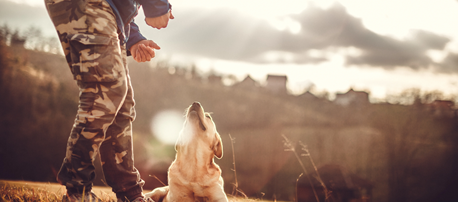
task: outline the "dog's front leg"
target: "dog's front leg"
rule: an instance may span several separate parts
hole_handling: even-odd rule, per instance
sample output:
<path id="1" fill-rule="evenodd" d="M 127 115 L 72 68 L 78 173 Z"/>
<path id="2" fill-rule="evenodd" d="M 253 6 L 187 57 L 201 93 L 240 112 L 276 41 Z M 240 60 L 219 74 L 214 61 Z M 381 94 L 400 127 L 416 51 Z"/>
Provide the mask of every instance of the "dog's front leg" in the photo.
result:
<path id="1" fill-rule="evenodd" d="M 220 186 L 216 186 L 213 188 L 208 192 L 212 194 L 208 197 L 210 202 L 228 202 L 228 200 L 223 188 Z"/>
<path id="2" fill-rule="evenodd" d="M 169 191 L 169 186 L 165 186 L 163 187 L 159 187 L 154 189 L 153 191 L 146 194 L 144 195 L 152 199 L 156 202 L 162 202 L 167 195 Z"/>
<path id="3" fill-rule="evenodd" d="M 223 194 L 223 196 L 209 198 L 209 201 L 214 202 L 228 202 L 228 200 L 225 194 Z"/>

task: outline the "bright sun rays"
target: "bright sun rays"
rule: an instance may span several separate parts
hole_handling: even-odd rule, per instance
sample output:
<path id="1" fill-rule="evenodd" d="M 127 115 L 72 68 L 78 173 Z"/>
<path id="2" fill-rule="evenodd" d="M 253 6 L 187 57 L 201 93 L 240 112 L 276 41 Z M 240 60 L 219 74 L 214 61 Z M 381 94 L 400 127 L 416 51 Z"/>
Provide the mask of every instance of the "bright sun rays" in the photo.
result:
<path id="1" fill-rule="evenodd" d="M 458 27 L 453 24 L 458 17 L 458 4 L 456 0 L 376 0 L 372 1 L 364 0 L 192 0 L 170 0 L 176 17 L 167 29 L 153 30 L 144 23 L 144 16 L 141 9 L 136 21 L 146 38 L 156 40 L 163 47 L 157 54 L 159 59 L 169 59 L 171 63 L 189 65 L 196 64 L 200 72 L 213 71 L 228 75 L 233 75 L 242 80 L 246 75 L 250 75 L 261 83 L 265 80 L 267 74 L 282 74 L 288 76 L 289 90 L 295 94 L 302 93 L 310 83 L 318 89 L 331 93 L 347 91 L 350 87 L 371 91 L 371 96 L 382 99 L 388 95 L 409 88 L 418 88 L 424 90 L 440 90 L 447 94 L 458 93 L 456 81 L 457 77 L 453 57 L 448 57 L 458 53 Z M 344 46 L 331 43 L 329 36 L 310 24 L 330 23 L 316 18 L 318 15 L 308 15 L 308 11 L 332 14 L 332 8 L 344 8 L 345 15 L 360 21 L 362 31 L 390 40 L 402 45 L 410 43 L 418 30 L 429 32 L 437 38 L 444 37 L 450 40 L 444 47 L 426 49 L 419 54 L 438 64 L 446 62 L 453 63 L 442 71 L 432 63 L 421 68 L 410 68 L 402 64 L 387 68 L 377 66 L 373 64 L 346 64 L 345 57 L 361 58 L 365 53 L 361 46 Z M 42 11 L 46 23 L 36 23 L 39 17 L 31 19 L 19 12 L 23 7 L 8 15 L 18 15 L 10 19 L 14 25 L 26 29 L 30 22 L 36 22 L 32 25 L 44 28 L 44 33 L 55 33 L 46 13 L 43 0 L 5 0 L 9 2 L 31 5 Z M 327 46 L 315 47 L 306 47 L 309 42 L 331 44 Z M 318 33 L 309 38 L 308 32 Z M 24 18 L 23 22 L 12 20 Z M 307 60 L 316 60 L 313 64 Z"/>

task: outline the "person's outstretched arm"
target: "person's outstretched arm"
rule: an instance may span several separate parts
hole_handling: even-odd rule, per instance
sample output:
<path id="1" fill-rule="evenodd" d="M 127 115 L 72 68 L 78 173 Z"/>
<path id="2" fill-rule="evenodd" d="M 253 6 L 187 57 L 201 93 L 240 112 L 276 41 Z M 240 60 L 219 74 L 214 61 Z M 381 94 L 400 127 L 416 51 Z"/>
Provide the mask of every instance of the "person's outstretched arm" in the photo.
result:
<path id="1" fill-rule="evenodd" d="M 138 0 L 138 1 L 142 6 L 145 16 L 145 20 L 148 25 L 154 28 L 160 29 L 162 28 L 166 28 L 168 24 L 169 19 L 174 19 L 171 9 L 172 11 L 171 6 L 168 0 Z"/>
<path id="2" fill-rule="evenodd" d="M 130 24 L 130 35 L 126 45 L 128 51 L 128 55 L 132 55 L 134 59 L 138 62 L 144 62 L 149 61 L 156 56 L 154 51 L 155 49 L 157 50 L 161 48 L 152 40 L 147 40 L 140 32 L 138 27 L 133 20 Z"/>

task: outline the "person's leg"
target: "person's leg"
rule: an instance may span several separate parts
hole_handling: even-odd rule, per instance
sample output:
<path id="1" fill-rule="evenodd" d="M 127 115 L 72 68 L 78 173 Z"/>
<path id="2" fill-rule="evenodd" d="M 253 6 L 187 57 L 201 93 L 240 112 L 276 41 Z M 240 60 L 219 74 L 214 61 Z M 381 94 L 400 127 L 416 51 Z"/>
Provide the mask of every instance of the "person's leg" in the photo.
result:
<path id="1" fill-rule="evenodd" d="M 121 81 L 119 82 L 104 83 L 86 82 L 78 82 L 80 89 L 80 102 L 76 119 L 71 132 L 68 142 L 66 156 L 63 164 L 58 176 L 59 181 L 66 186 L 70 193 L 81 193 L 83 190 L 90 191 L 92 186 L 92 182 L 95 177 L 95 169 L 93 163 L 99 150 L 101 144 L 106 137 L 105 135 L 109 127 L 112 123 L 123 100 L 122 97 L 127 91 L 126 86 L 121 84 L 126 82 Z"/>
<path id="2" fill-rule="evenodd" d="M 132 139 L 132 122 L 135 118 L 134 97 L 127 66 L 126 60 L 124 60 L 126 70 L 127 95 L 112 124 L 108 128 L 105 141 L 101 144 L 100 151 L 101 159 L 104 173 L 107 184 L 112 187 L 118 198 L 131 201 L 136 198 L 142 196 L 144 181 L 140 178 L 140 174 L 134 166 Z M 122 46 L 122 51 L 124 56 L 125 48 Z"/>
<path id="3" fill-rule="evenodd" d="M 93 162 L 101 144 L 105 138 L 105 134 L 115 117 L 127 94 L 127 77 L 123 62 L 123 58 L 118 38 L 116 22 L 112 10 L 106 1 L 98 0 L 74 0 L 70 1 L 54 0 L 45 0 L 49 14 L 55 26 L 62 44 L 67 61 L 80 89 L 80 100 L 76 118 L 68 142 L 66 156 L 58 176 L 58 181 L 67 187 L 69 193 L 80 193 L 84 190 L 89 192 L 92 187 L 92 181 L 95 176 Z"/>

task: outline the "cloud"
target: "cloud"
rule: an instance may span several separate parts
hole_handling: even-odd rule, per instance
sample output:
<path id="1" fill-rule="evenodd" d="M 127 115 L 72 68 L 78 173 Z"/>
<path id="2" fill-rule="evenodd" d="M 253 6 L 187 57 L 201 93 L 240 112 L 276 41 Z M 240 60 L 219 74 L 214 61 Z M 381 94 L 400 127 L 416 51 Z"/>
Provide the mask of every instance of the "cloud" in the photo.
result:
<path id="1" fill-rule="evenodd" d="M 164 52 L 172 54 L 176 53 L 229 60 L 257 63 L 283 63 L 316 64 L 328 61 L 331 54 L 311 54 L 315 52 L 333 52 L 338 55 L 340 50 L 352 49 L 357 50 L 358 54 L 341 55 L 346 58 L 346 65 L 373 67 L 379 67 L 387 69 L 393 69 L 400 66 L 409 67 L 416 70 L 433 68 L 439 72 L 458 73 L 458 53 L 449 53 L 441 63 L 434 62 L 426 53 L 431 50 L 443 51 L 451 39 L 429 31 L 421 30 L 413 30 L 408 38 L 398 39 L 378 34 L 366 28 L 360 19 L 351 16 L 341 4 L 336 3 L 326 9 L 310 5 L 300 14 L 284 16 L 289 21 L 297 22 L 301 27 L 300 31 L 293 34 L 286 29 L 281 30 L 272 25 L 268 20 L 255 17 L 249 14 L 228 8 L 211 9 L 207 8 L 183 8 L 175 7 L 174 12 L 176 19 L 171 21 L 167 29 L 156 30 L 152 29 L 145 24 L 142 15 L 136 18 L 143 34 L 159 44 Z M 33 25 L 42 29 L 44 35 L 56 34 L 54 28 L 44 7 L 35 7 L 24 4 L 19 4 L 4 0 L 0 0 L 0 23 L 7 23 L 11 27 L 19 28 L 23 30 Z"/>
<path id="2" fill-rule="evenodd" d="M 437 65 L 438 68 L 436 69 L 440 72 L 447 73 L 457 73 L 458 71 L 458 54 L 456 53 L 449 53 L 445 58 L 442 63 Z"/>
<path id="3" fill-rule="evenodd" d="M 388 68 L 393 68 L 401 66 L 406 66 L 414 69 L 427 68 L 434 63 L 426 54 L 426 51 L 431 49 L 442 50 L 451 39 L 430 32 L 419 30 L 413 31 L 412 37 L 401 41 L 391 37 L 380 35 L 366 28 L 363 24 L 361 20 L 350 15 L 346 11 L 344 7 L 339 4 L 335 4 L 327 10 L 312 6 L 294 18 L 302 24 L 302 31 L 299 36 L 293 36 L 289 44 L 294 46 L 284 47 L 293 51 L 312 48 L 319 49 L 332 47 L 341 48 L 345 48 L 352 47 L 360 50 L 361 54 L 357 56 L 347 56 L 347 65 L 364 65 Z"/>
<path id="4" fill-rule="evenodd" d="M 276 41 L 282 33 L 274 30 L 267 22 L 237 11 L 232 9 L 225 9 L 203 10 L 183 10 L 180 12 L 176 11 L 174 14 L 176 18 L 170 22 L 168 29 L 158 31 L 142 26 L 142 33 L 146 36 L 161 43 L 166 47 L 172 51 L 231 60 L 246 60 L 264 52 L 275 49 L 282 41 Z M 138 24 L 144 24 L 139 19 Z"/>
<path id="5" fill-rule="evenodd" d="M 345 56 L 347 65 L 382 67 L 388 69 L 392 69 L 402 66 L 418 70 L 433 67 L 444 70 L 448 69 L 457 63 L 451 55 L 445 60 L 446 64 L 441 65 L 436 63 L 426 54 L 428 50 L 443 50 L 450 39 L 432 32 L 421 30 L 413 30 L 411 36 L 402 40 L 378 34 L 366 28 L 361 20 L 350 15 L 342 5 L 337 3 L 327 9 L 324 9 L 311 5 L 300 14 L 287 16 L 301 25 L 301 29 L 299 33 L 294 34 L 284 30 L 277 29 L 268 22 L 231 9 L 211 10 L 187 10 L 177 14 L 177 19 L 172 22 L 169 30 L 162 32 L 167 34 L 156 33 L 159 39 L 164 40 L 171 50 L 216 58 L 231 60 L 240 60 L 259 63 L 272 62 L 272 57 L 265 57 L 277 53 L 277 62 L 309 63 L 313 64 L 328 61 L 327 57 L 314 57 L 307 54 L 312 50 L 331 50 L 351 48 L 359 50 L 360 54 Z"/>
<path id="6" fill-rule="evenodd" d="M 444 49 L 445 45 L 451 40 L 448 38 L 434 34 L 434 33 L 422 30 L 414 30 L 413 32 L 413 36 L 415 40 L 416 41 L 421 45 L 422 45 L 431 49 L 435 49 L 440 50 Z"/>

